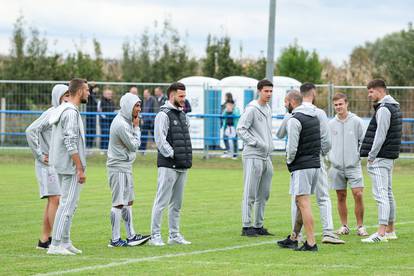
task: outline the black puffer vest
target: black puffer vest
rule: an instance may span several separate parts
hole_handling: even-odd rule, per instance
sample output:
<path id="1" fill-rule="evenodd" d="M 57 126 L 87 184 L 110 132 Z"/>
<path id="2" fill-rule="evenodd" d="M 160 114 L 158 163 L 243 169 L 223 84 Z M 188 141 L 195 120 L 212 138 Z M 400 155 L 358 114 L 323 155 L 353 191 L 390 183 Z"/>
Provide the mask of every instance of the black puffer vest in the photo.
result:
<path id="1" fill-rule="evenodd" d="M 294 161 L 290 164 L 287 165 L 290 172 L 297 170 L 307 169 L 312 168 L 320 168 L 320 158 L 321 144 L 320 127 L 320 123 L 317 117 L 314 117 L 298 112 L 294 113 L 292 117 L 297 119 L 301 123 L 302 129 L 300 134 L 298 146 L 296 155 Z"/>
<path id="2" fill-rule="evenodd" d="M 397 159 L 399 156 L 401 143 L 402 133 L 402 114 L 400 110 L 399 105 L 388 103 L 384 103 L 380 104 L 374 105 L 375 112 L 370 122 L 365 135 L 360 151 L 360 157 L 367 157 L 372 147 L 376 132 L 377 128 L 376 113 L 380 107 L 384 107 L 388 109 L 391 113 L 390 126 L 387 133 L 386 138 L 377 156 L 378 158 Z"/>
<path id="3" fill-rule="evenodd" d="M 165 157 L 158 151 L 157 166 L 160 167 L 165 167 L 175 169 L 187 169 L 192 167 L 192 147 L 185 112 L 174 109 L 162 108 L 159 112 L 165 112 L 169 119 L 169 127 L 166 139 L 167 141 L 172 147 L 174 151 L 174 158 Z"/>

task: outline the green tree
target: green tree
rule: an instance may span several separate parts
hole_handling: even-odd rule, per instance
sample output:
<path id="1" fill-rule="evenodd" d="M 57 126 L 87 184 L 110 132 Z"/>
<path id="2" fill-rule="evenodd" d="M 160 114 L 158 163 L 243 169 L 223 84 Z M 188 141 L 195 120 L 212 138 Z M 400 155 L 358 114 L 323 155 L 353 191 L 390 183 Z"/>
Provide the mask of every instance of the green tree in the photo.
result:
<path id="1" fill-rule="evenodd" d="M 276 66 L 276 74 L 278 75 L 291 77 L 296 79 L 302 82 L 307 82 L 320 83 L 321 81 L 322 64 L 319 60 L 319 57 L 315 50 L 310 52 L 304 49 L 295 42 L 284 49 L 283 49 L 281 54 L 277 61 Z"/>

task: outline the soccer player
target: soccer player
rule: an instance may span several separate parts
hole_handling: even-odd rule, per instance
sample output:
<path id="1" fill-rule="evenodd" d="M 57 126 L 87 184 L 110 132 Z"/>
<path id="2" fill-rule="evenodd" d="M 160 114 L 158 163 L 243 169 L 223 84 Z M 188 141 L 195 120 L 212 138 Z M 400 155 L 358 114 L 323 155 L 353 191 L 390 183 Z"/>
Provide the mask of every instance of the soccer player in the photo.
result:
<path id="1" fill-rule="evenodd" d="M 273 173 L 273 167 L 270 154 L 273 150 L 273 144 L 271 131 L 272 125 L 272 114 L 271 109 L 268 103 L 271 99 L 273 90 L 273 84 L 267 80 L 260 80 L 257 85 L 259 98 L 249 103 L 246 108 L 239 121 L 237 128 L 237 133 L 244 143 L 243 155 L 244 183 L 244 190 L 242 204 L 242 236 L 253 237 L 261 235 L 273 235 L 263 226 L 265 205 L 269 198 Z M 254 221 L 252 221 L 252 209 L 254 209 Z"/>
<path id="2" fill-rule="evenodd" d="M 364 129 L 362 121 L 358 116 L 348 111 L 348 100 L 346 95 L 338 92 L 333 98 L 333 104 L 336 112 L 336 116 L 330 120 L 328 125 L 331 137 L 332 148 L 328 155 L 331 165 L 328 176 L 331 182 L 331 187 L 336 190 L 338 202 L 337 206 L 342 226 L 335 232 L 340 235 L 345 235 L 349 234 L 350 230 L 348 225 L 346 200 L 347 196 L 347 184 L 350 185 L 355 203 L 355 208 L 354 212 L 356 217 L 357 225 L 357 235 L 362 236 L 367 236 L 368 234 L 363 224 L 364 209 L 363 200 L 363 190 L 364 186 L 360 159 L 359 154 L 359 149 L 364 136 Z"/>
<path id="3" fill-rule="evenodd" d="M 192 166 L 192 148 L 189 130 L 189 117 L 182 111 L 185 105 L 186 89 L 184 84 L 177 82 L 171 84 L 167 91 L 168 101 L 161 108 L 155 119 L 155 127 L 154 132 L 155 140 L 158 150 L 157 164 L 158 168 L 158 184 L 157 191 L 152 211 L 151 236 L 150 245 L 161 246 L 165 245 L 161 236 L 161 226 L 162 214 L 165 207 L 169 206 L 169 244 L 179 244 L 186 245 L 191 243 L 182 236 L 179 228 L 180 212 L 182 204 L 184 188 L 188 171 Z"/>
<path id="4" fill-rule="evenodd" d="M 286 148 L 287 164 L 291 176 L 290 187 L 290 193 L 295 199 L 298 214 L 302 219 L 306 234 L 307 239 L 301 247 L 293 249 L 300 251 L 318 251 L 314 235 L 314 225 L 310 200 L 310 195 L 313 194 L 317 184 L 321 164 L 320 160 L 321 142 L 320 124 L 314 109 L 302 105 L 302 96 L 299 91 L 293 90 L 288 92 L 285 98 L 285 106 L 292 115 L 287 122 L 287 135 L 288 139 Z"/>
<path id="5" fill-rule="evenodd" d="M 60 186 L 58 181 L 58 177 L 53 167 L 49 163 L 49 153 L 52 131 L 52 126 L 49 122 L 49 119 L 52 113 L 60 104 L 63 101 L 67 98 L 67 94 L 68 86 L 61 84 L 56 84 L 52 90 L 52 107 L 43 112 L 41 116 L 26 128 L 26 135 L 27 141 L 33 153 L 35 160 L 35 170 L 41 199 L 47 198 L 46 206 L 44 211 L 42 231 L 41 237 L 38 242 L 37 249 L 46 249 L 50 246 L 52 228 L 59 202 L 60 192 Z"/>
<path id="6" fill-rule="evenodd" d="M 138 96 L 131 93 L 127 93 L 120 98 L 120 111 L 113 120 L 110 129 L 107 166 L 109 185 L 112 192 L 112 206 L 110 214 L 112 230 L 112 238 L 107 247 L 115 247 L 134 246 L 144 244 L 150 239 L 150 235 L 144 236 L 136 233 L 133 226 L 132 211 L 132 207 L 134 200 L 134 187 L 132 171 L 132 165 L 136 157 L 136 152 L 140 145 L 139 114 L 141 110 L 141 101 Z M 126 241 L 121 239 L 120 231 L 121 217 L 124 221 L 127 235 Z"/>
<path id="7" fill-rule="evenodd" d="M 394 227 L 396 207 L 392 189 L 392 173 L 394 162 L 399 156 L 402 134 L 402 113 L 398 102 L 387 93 L 387 88 L 384 80 L 378 79 L 374 79 L 368 83 L 367 87 L 368 91 L 368 98 L 374 102 L 373 106 L 375 111 L 367 129 L 360 151 L 361 157 L 368 157 L 367 169 L 372 181 L 372 191 L 378 207 L 378 227 L 377 231 L 367 238 L 360 240 L 367 243 L 385 242 L 397 238 Z"/>
<path id="8" fill-rule="evenodd" d="M 68 255 L 80 254 L 82 251 L 73 246 L 70 236 L 70 230 L 74 213 L 79 197 L 81 188 L 85 182 L 86 178 L 85 174 L 86 164 L 85 139 L 85 133 L 83 123 L 79 111 L 79 107 L 81 103 L 87 103 L 89 92 L 88 86 L 86 80 L 80 79 L 72 79 L 69 84 L 69 97 L 66 103 L 61 104 L 53 113 L 50 118 L 49 123 L 53 125 L 53 130 L 50 155 L 50 162 L 54 167 L 57 173 L 61 187 L 61 197 L 54 224 L 53 229 L 52 241 L 47 254 Z"/>
<path id="9" fill-rule="evenodd" d="M 314 84 L 310 83 L 305 83 L 301 85 L 300 89 L 303 99 L 301 104 L 308 108 L 314 109 L 317 117 L 320 123 L 321 141 L 321 158 L 320 156 L 321 166 L 318 173 L 318 183 L 316 186 L 315 193 L 320 213 L 320 217 L 323 229 L 323 234 L 322 243 L 341 244 L 346 242 L 342 240 L 334 233 L 334 229 L 332 215 L 332 206 L 329 194 L 329 189 L 327 175 L 324 160 L 323 160 L 331 148 L 331 145 L 328 128 L 328 119 L 325 112 L 321 109 L 316 107 L 314 104 L 316 96 L 316 88 Z M 300 232 L 301 224 L 301 220 L 297 213 L 297 208 L 294 197 L 292 197 L 291 210 L 292 228 L 300 231 L 298 232 L 294 230 L 290 236 L 284 240 L 278 241 L 278 245 L 282 247 L 294 247 L 297 245 L 298 235 Z M 290 116 L 286 116 L 276 135 L 278 138 L 282 138 L 286 136 L 286 123 Z"/>

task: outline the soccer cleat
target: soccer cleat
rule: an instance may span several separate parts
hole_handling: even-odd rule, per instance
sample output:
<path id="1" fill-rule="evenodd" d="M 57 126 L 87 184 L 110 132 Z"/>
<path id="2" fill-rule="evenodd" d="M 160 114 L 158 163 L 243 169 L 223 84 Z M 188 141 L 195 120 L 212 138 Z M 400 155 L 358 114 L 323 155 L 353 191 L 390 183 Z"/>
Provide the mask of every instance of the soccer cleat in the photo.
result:
<path id="1" fill-rule="evenodd" d="M 257 237 L 258 235 L 254 228 L 252 227 L 243 227 L 242 230 L 241 236 L 253 237 Z"/>
<path id="2" fill-rule="evenodd" d="M 157 234 L 156 235 L 152 235 L 149 241 L 149 245 L 156 246 L 165 246 L 165 244 L 162 239 L 161 236 L 162 235 Z"/>
<path id="3" fill-rule="evenodd" d="M 262 227 L 258 228 L 253 228 L 255 231 L 257 235 L 262 236 L 273 236 L 275 235 L 269 232 L 268 231 L 266 228 Z"/>
<path id="4" fill-rule="evenodd" d="M 40 240 L 39 239 L 37 247 L 35 248 L 43 250 L 46 249 L 48 249 L 50 245 L 50 244 L 49 240 L 45 242 L 43 242 Z"/>
<path id="5" fill-rule="evenodd" d="M 82 250 L 80 250 L 75 247 L 74 247 L 72 243 L 68 243 L 66 244 L 64 243 L 61 245 L 69 251 L 75 254 L 81 254 L 82 252 Z"/>
<path id="6" fill-rule="evenodd" d="M 361 242 L 366 243 L 375 243 L 384 242 L 388 242 L 387 238 L 384 236 L 379 235 L 377 232 L 375 232 L 367 238 L 363 239 L 361 239 Z"/>
<path id="7" fill-rule="evenodd" d="M 117 241 L 114 241 L 110 240 L 110 243 L 108 245 L 109 248 L 120 247 L 127 247 L 129 246 L 127 242 L 126 241 L 121 239 L 120 237 Z"/>
<path id="8" fill-rule="evenodd" d="M 385 235 L 386 239 L 389 240 L 394 240 L 398 239 L 397 235 L 396 235 L 395 231 L 391 232 L 386 232 Z"/>
<path id="9" fill-rule="evenodd" d="M 151 236 L 149 235 L 147 235 L 135 234 L 131 239 L 127 238 L 127 242 L 129 246 L 134 246 L 141 245 L 145 244 L 149 239 L 150 241 Z"/>
<path id="10" fill-rule="evenodd" d="M 322 243 L 333 244 L 343 244 L 346 242 L 342 240 L 335 234 L 333 233 L 327 233 L 325 234 L 324 234 L 322 239 Z"/>
<path id="11" fill-rule="evenodd" d="M 297 240 L 293 240 L 291 239 L 291 235 L 288 235 L 286 239 L 278 241 L 277 240 L 277 245 L 282 248 L 287 248 L 294 249 L 298 247 L 298 242 Z"/>
<path id="12" fill-rule="evenodd" d="M 367 236 L 369 235 L 364 226 L 359 226 L 357 229 L 357 235 L 360 236 Z"/>
<path id="13" fill-rule="evenodd" d="M 317 244 L 316 243 L 312 246 L 310 246 L 307 242 L 306 240 L 305 242 L 301 247 L 293 249 L 295 250 L 293 251 L 306 251 L 317 252 L 318 250 Z"/>
<path id="14" fill-rule="evenodd" d="M 56 246 L 50 245 L 48 250 L 47 253 L 47 254 L 56 255 L 76 255 L 65 248 L 61 245 Z"/>
<path id="15" fill-rule="evenodd" d="M 348 235 L 350 232 L 350 230 L 348 226 L 346 225 L 344 225 L 340 227 L 335 233 L 338 235 Z"/>
<path id="16" fill-rule="evenodd" d="M 179 233 L 178 233 L 171 236 L 169 236 L 168 243 L 169 244 L 178 244 L 187 245 L 191 244 L 191 242 L 184 239 L 184 237 Z"/>

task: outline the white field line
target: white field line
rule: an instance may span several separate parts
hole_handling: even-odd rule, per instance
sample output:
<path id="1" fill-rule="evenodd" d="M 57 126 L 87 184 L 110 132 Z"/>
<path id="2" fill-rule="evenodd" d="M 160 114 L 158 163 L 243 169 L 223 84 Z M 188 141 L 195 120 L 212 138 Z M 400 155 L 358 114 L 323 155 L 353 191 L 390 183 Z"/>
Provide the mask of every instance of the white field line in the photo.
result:
<path id="1" fill-rule="evenodd" d="M 275 239 L 270 241 L 266 241 L 255 243 L 251 243 L 243 245 L 239 245 L 231 246 L 220 248 L 216 248 L 179 253 L 154 256 L 149 257 L 135 258 L 128 259 L 124 261 L 120 261 L 97 265 L 88 266 L 77 268 L 65 270 L 50 272 L 45 273 L 35 274 L 35 276 L 42 276 L 59 275 L 71 273 L 76 273 L 90 270 L 110 268 L 113 267 L 121 266 L 133 263 L 137 263 L 151 261 L 155 261 L 166 258 L 172 258 L 186 256 L 226 251 L 234 250 L 249 247 L 259 246 L 269 244 L 275 243 Z M 404 222 L 396 223 L 396 225 L 400 225 L 413 224 L 414 221 Z M 330 266 L 325 266 L 328 268 L 333 267 L 331 268 L 339 267 L 335 265 Z M 377 225 L 373 226 L 367 226 L 367 228 L 376 228 Z M 350 265 L 346 267 L 352 268 L 354 266 Z M 317 233 L 314 235 L 319 235 L 322 233 Z M 411 267 L 408 269 L 412 269 Z"/>

